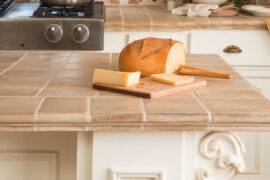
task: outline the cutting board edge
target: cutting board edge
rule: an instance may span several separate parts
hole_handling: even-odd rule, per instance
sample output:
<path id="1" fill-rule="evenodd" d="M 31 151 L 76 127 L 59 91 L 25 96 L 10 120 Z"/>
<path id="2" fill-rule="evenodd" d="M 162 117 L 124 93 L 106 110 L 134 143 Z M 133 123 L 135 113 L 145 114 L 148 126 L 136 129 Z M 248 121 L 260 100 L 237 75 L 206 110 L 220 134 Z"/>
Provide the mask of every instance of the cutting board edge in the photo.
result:
<path id="1" fill-rule="evenodd" d="M 110 92 L 119 93 L 127 95 L 131 95 L 133 96 L 145 98 L 147 99 L 151 99 L 152 97 L 150 93 L 137 92 L 126 90 L 115 88 L 108 86 L 107 86 L 103 84 L 93 84 L 93 88 L 97 90 L 105 91 Z"/>

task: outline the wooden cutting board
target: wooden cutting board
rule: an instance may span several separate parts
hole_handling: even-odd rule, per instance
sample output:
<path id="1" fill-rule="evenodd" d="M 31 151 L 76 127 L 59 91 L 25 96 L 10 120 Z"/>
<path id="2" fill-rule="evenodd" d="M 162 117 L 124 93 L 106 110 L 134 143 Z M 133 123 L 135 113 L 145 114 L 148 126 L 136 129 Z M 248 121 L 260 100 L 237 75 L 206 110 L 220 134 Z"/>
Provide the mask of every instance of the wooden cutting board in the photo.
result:
<path id="1" fill-rule="evenodd" d="M 206 86 L 207 82 L 203 80 L 195 80 L 194 82 L 182 85 L 175 86 L 157 82 L 152 80 L 149 78 L 142 78 L 139 85 L 128 87 L 115 86 L 102 84 L 93 84 L 93 88 L 99 90 L 114 92 L 130 95 L 146 98 L 150 99 L 155 98 L 166 96 L 184 91 L 186 91 L 197 88 Z"/>

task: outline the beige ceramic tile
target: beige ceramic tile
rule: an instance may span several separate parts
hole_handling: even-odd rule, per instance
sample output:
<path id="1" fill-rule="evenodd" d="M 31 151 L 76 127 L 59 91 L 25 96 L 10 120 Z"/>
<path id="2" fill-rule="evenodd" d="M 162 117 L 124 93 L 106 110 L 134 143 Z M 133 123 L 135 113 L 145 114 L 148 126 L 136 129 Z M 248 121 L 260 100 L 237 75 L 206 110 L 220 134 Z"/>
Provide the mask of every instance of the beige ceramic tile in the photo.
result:
<path id="1" fill-rule="evenodd" d="M 41 98 L 23 97 L 0 97 L 0 122 L 3 123 L 32 123 L 36 120 L 34 114 L 37 108 L 41 101 Z"/>
<path id="2" fill-rule="evenodd" d="M 71 57 L 74 58 L 85 58 L 83 59 L 87 58 L 91 59 L 93 58 L 97 59 L 95 58 L 102 58 L 102 59 L 106 58 L 110 58 L 110 53 L 92 52 L 94 51 L 76 51 L 72 53 Z"/>
<path id="3" fill-rule="evenodd" d="M 189 123 L 193 122 L 200 123 L 204 123 L 208 122 L 208 117 L 207 113 L 197 100 L 193 98 L 164 98 L 160 99 L 146 100 L 145 103 L 147 115 L 147 122 L 168 122 Z"/>
<path id="4" fill-rule="evenodd" d="M 238 16 L 232 17 L 233 23 L 234 24 L 233 28 L 240 29 L 250 28 L 255 29 L 253 28 L 258 29 L 265 29 L 265 22 L 261 19 L 256 17 L 256 18 L 249 16 L 240 15 Z"/>
<path id="5" fill-rule="evenodd" d="M 212 17 L 208 19 L 210 20 L 209 21 L 210 25 L 208 25 L 212 28 L 216 28 L 214 27 L 220 28 L 233 27 L 234 23 L 233 25 L 233 19 L 232 21 L 231 17 Z"/>
<path id="6" fill-rule="evenodd" d="M 208 17 L 191 17 L 191 18 L 195 23 L 196 28 L 208 28 L 210 25 L 210 21 Z"/>
<path id="7" fill-rule="evenodd" d="M 64 70 L 68 70 L 66 69 L 73 70 L 93 70 L 97 68 L 102 69 L 108 69 L 109 65 L 109 63 L 98 63 L 90 65 L 86 65 L 81 63 L 82 64 L 76 63 L 69 64 L 71 63 L 67 64 L 64 66 Z"/>
<path id="8" fill-rule="evenodd" d="M 216 123 L 269 123 L 270 121 L 270 101 L 269 101 L 265 99 L 205 99 L 204 101 L 206 102 L 207 106 L 213 115 L 213 122 Z"/>
<path id="9" fill-rule="evenodd" d="M 30 64 L 65 64 L 69 59 L 69 57 L 61 56 L 51 57 L 48 55 L 49 56 L 43 55 L 29 55 L 27 56 L 17 64 L 23 64 L 27 65 Z"/>
<path id="10" fill-rule="evenodd" d="M 201 89 L 196 89 L 195 91 L 198 97 L 199 96 L 201 98 L 218 98 L 243 99 L 263 99 L 264 97 L 260 92 L 256 90 L 238 89 L 225 89 L 221 88 L 217 90 L 216 90 L 205 88 Z"/>
<path id="11" fill-rule="evenodd" d="M 29 51 L 29 55 L 27 56 L 32 56 L 32 55 L 40 57 L 47 57 L 45 58 L 50 57 L 69 57 L 72 53 L 72 51 L 56 51 L 52 50 L 50 51 L 44 50 L 46 51 L 42 50 L 40 51 Z"/>
<path id="12" fill-rule="evenodd" d="M 49 87 L 83 87 L 90 88 L 92 85 L 92 79 L 88 79 L 84 78 L 86 79 L 70 78 L 63 78 L 59 77 L 61 78 L 56 78 L 51 81 L 48 86 Z"/>
<path id="13" fill-rule="evenodd" d="M 126 32 L 135 31 L 135 32 L 148 31 L 152 31 L 152 28 L 150 24 L 146 26 L 144 26 L 140 27 L 135 25 L 139 23 L 133 23 L 131 24 L 135 26 L 124 26 L 122 30 Z"/>
<path id="14" fill-rule="evenodd" d="M 90 69 L 76 70 L 65 69 L 58 73 L 59 74 L 55 77 L 60 78 L 72 78 L 85 79 L 89 79 L 89 81 L 92 79 L 94 71 L 93 69 L 89 70 Z"/>
<path id="15" fill-rule="evenodd" d="M 8 51 L 2 50 L 0 50 L 0 60 L 3 61 L 13 61 L 13 62 L 18 60 L 22 57 L 28 52 L 24 51 L 14 51 L 6 50 Z"/>
<path id="16" fill-rule="evenodd" d="M 227 64 L 220 56 L 213 54 L 187 54 L 186 59 L 186 63 L 188 64 L 192 63 L 190 64 L 205 64 L 209 65 L 216 64 L 227 65 Z"/>
<path id="17" fill-rule="evenodd" d="M 0 96 L 35 96 L 38 92 L 41 89 L 39 88 L 4 88 L 0 87 Z"/>
<path id="18" fill-rule="evenodd" d="M 92 122 L 95 123 L 115 123 L 124 122 L 122 123 L 129 122 L 139 122 L 143 121 L 143 113 L 141 99 L 137 98 L 96 98 L 91 100 L 90 104 L 92 116 Z"/>
<path id="19" fill-rule="evenodd" d="M 169 27 L 178 27 L 178 21 L 176 17 L 170 12 L 167 11 L 165 7 L 159 6 L 145 6 L 145 8 L 148 13 L 151 17 L 153 21 L 152 26 L 156 27 L 156 26 L 160 27 L 164 26 Z"/>
<path id="20" fill-rule="evenodd" d="M 193 96 L 194 96 L 192 91 L 188 91 L 186 92 L 181 92 L 174 94 L 164 97 L 165 98 L 193 98 Z"/>
<path id="21" fill-rule="evenodd" d="M 114 26 L 116 27 L 108 25 L 107 25 L 105 21 L 105 25 L 103 26 L 105 26 L 105 30 L 108 32 L 114 32 L 123 31 L 123 27 L 121 26 Z"/>
<path id="22" fill-rule="evenodd" d="M 147 15 L 146 11 L 143 6 L 138 5 L 137 7 L 136 5 L 132 6 L 127 5 L 125 6 L 121 6 L 121 10 L 123 15 L 124 22 L 124 26 L 127 27 L 147 27 L 151 26 L 151 20 L 149 16 Z"/>
<path id="23" fill-rule="evenodd" d="M 191 29 L 183 29 L 178 26 L 172 26 L 174 27 L 170 26 L 153 26 L 152 28 L 151 26 L 151 31 L 166 32 L 175 32 L 182 33 L 182 32 L 187 30 L 187 31 Z"/>
<path id="24" fill-rule="evenodd" d="M 77 55 L 78 56 L 73 55 L 76 57 L 71 57 L 68 62 L 69 64 L 71 63 L 75 63 L 89 65 L 103 63 L 108 63 L 110 61 L 111 55 L 109 54 L 104 54 L 103 56 L 99 56 L 99 54 L 93 55 L 92 56 L 86 53 L 85 54 Z"/>
<path id="25" fill-rule="evenodd" d="M 3 88 L 35 88 L 42 87 L 49 81 L 48 78 L 32 79 L 21 79 L 9 77 L 0 77 L 0 87 Z"/>
<path id="26" fill-rule="evenodd" d="M 177 18 L 179 23 L 179 27 L 182 29 L 190 29 L 194 27 L 195 27 L 196 23 L 195 22 L 192 18 L 185 16 L 177 16 L 176 14 L 176 18 Z"/>
<path id="27" fill-rule="evenodd" d="M 14 64 L 15 63 L 7 62 L 1 62 L 1 59 L 0 62 L 0 69 L 6 69 L 10 67 L 12 67 L 10 66 Z"/>
<path id="28" fill-rule="evenodd" d="M 230 79 L 224 79 L 214 78 L 198 77 L 195 78 L 199 79 L 203 79 L 207 81 L 207 85 L 206 88 L 209 89 L 215 90 L 222 89 L 241 89 L 252 90 L 256 90 L 250 83 L 243 79 L 238 77 L 232 76 L 232 78 Z"/>
<path id="29" fill-rule="evenodd" d="M 29 62 L 31 63 L 20 63 L 16 64 L 13 68 L 12 66 L 12 70 L 59 70 L 63 68 L 64 66 L 64 64 L 62 63 L 50 63 L 46 62 L 40 63 L 35 63 Z"/>
<path id="30" fill-rule="evenodd" d="M 45 99 L 38 112 L 38 121 L 41 123 L 80 123 L 87 122 L 88 117 L 90 121 L 90 119 L 88 115 L 89 114 L 87 108 L 87 98 L 83 98 L 75 97 L 77 98 L 67 97 L 49 97 Z"/>
<path id="31" fill-rule="evenodd" d="M 123 20 L 122 22 L 122 17 L 120 11 L 119 5 L 109 5 L 111 6 L 106 6 L 105 11 L 106 19 L 105 24 L 106 22 L 106 26 L 122 26 Z M 118 4 L 117 2 L 113 2 L 114 4 Z"/>
<path id="32" fill-rule="evenodd" d="M 94 97 L 98 95 L 98 92 L 95 90 L 91 88 L 81 87 L 49 87 L 45 89 L 39 94 L 39 96 L 48 97 Z"/>
<path id="33" fill-rule="evenodd" d="M 12 70 L 12 69 L 4 73 L 3 77 L 11 78 L 22 79 L 41 79 L 48 78 L 48 79 L 53 77 L 58 72 L 54 70 Z"/>

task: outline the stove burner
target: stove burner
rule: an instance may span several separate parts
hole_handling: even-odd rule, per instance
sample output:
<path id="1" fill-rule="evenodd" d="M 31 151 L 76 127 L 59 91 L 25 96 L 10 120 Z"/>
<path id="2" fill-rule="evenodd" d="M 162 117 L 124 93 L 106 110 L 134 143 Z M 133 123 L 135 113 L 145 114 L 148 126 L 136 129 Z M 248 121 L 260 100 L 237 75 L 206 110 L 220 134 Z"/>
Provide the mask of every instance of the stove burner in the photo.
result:
<path id="1" fill-rule="evenodd" d="M 4 15 L 13 5 L 14 4 L 14 0 L 0 0 L 0 17 Z"/>
<path id="2" fill-rule="evenodd" d="M 69 6 L 52 6 L 42 5 L 34 12 L 33 17 L 48 17 L 52 18 L 61 17 L 82 18 L 92 18 L 93 16 L 93 8 L 92 4 L 87 5 Z"/>

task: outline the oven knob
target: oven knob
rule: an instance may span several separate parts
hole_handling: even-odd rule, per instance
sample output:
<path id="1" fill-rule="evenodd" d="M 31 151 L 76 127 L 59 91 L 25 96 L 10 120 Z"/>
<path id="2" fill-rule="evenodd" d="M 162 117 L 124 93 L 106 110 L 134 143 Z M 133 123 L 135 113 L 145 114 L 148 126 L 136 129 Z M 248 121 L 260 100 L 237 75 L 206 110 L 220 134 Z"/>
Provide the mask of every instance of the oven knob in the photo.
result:
<path id="1" fill-rule="evenodd" d="M 72 38 L 74 42 L 79 43 L 83 43 L 87 41 L 89 37 L 89 31 L 88 27 L 82 24 L 78 24 L 76 25 L 72 28 L 71 35 Z"/>
<path id="2" fill-rule="evenodd" d="M 54 24 L 50 24 L 52 25 L 48 25 L 46 28 L 45 33 L 45 37 L 49 42 L 53 43 L 57 43 L 62 39 L 63 35 L 63 31 L 60 25 Z"/>

